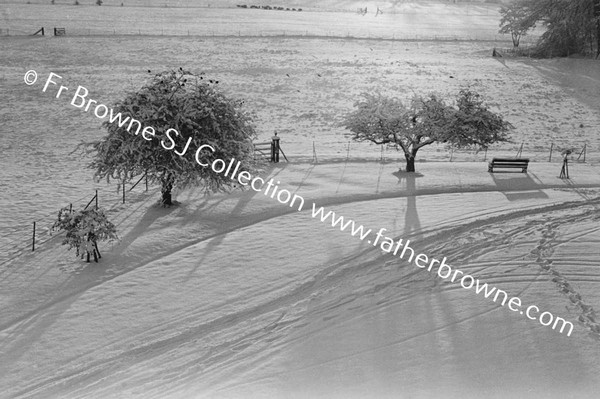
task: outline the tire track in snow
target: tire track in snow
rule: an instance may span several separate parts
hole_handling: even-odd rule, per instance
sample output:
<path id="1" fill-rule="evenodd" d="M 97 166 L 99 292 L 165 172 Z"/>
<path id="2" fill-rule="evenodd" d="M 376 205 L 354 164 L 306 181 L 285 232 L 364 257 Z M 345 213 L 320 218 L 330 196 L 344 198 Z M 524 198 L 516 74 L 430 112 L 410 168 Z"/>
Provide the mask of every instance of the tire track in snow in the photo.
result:
<path id="1" fill-rule="evenodd" d="M 31 318 L 38 313 L 91 289 L 145 266 L 151 263 L 200 243 L 227 235 L 238 230 L 280 217 L 296 213 L 296 210 L 280 209 L 271 212 L 267 215 L 263 214 L 253 215 L 239 219 L 239 223 L 234 226 L 182 244 L 175 247 L 168 251 L 162 252 L 148 258 L 139 263 L 119 272 L 115 272 L 97 281 L 79 286 L 73 290 L 67 290 L 64 286 L 62 289 L 69 292 L 60 295 L 29 311 L 0 325 L 1 332 Z M 320 206 L 345 205 L 382 199 L 403 198 L 413 195 L 403 192 L 391 192 L 380 194 L 365 194 L 354 196 L 350 198 L 328 197 L 315 200 Z M 516 211 L 515 218 L 519 215 L 525 215 L 540 209 L 558 209 L 592 203 L 600 204 L 600 198 L 586 201 L 573 201 L 552 205 L 546 205 L 539 208 L 533 206 Z M 466 189 L 461 187 L 449 190 L 420 190 L 414 194 L 418 196 L 446 194 L 488 192 L 498 192 L 492 188 L 480 188 Z M 440 232 L 441 225 L 409 234 L 408 237 L 418 234 L 426 234 Z M 498 215 L 489 219 L 497 220 L 510 216 L 498 210 Z M 308 203 L 314 199 L 307 198 Z M 475 225 L 482 226 L 481 222 Z M 309 210 L 304 211 L 308 214 Z M 558 187 L 565 187 L 556 185 Z"/>
<path id="2" fill-rule="evenodd" d="M 513 241 L 517 241 L 535 232 L 543 236 L 530 244 L 536 247 L 530 252 L 536 255 L 535 262 L 523 261 L 523 266 L 533 265 L 541 266 L 538 273 L 526 273 L 514 275 L 494 275 L 493 279 L 486 279 L 486 282 L 519 283 L 528 283 L 517 295 L 521 295 L 533 284 L 548 284 L 549 280 L 545 277 L 544 268 L 554 251 L 553 247 L 563 244 L 568 241 L 558 241 L 559 235 L 555 229 L 562 224 L 574 224 L 587 219 L 594 210 L 576 209 L 576 215 L 570 214 L 551 218 L 550 222 L 542 220 L 547 210 L 541 210 L 535 214 L 536 219 L 514 229 L 505 231 L 509 239 L 503 245 L 509 249 Z M 384 345 L 366 348 L 343 356 L 337 356 L 326 361 L 292 369 L 296 371 L 317 368 L 327 364 L 350 358 L 373 351 L 384 349 L 390 346 L 416 339 L 424 335 L 431 334 L 447 328 L 449 323 L 442 326 L 415 334 L 397 341 L 388 342 Z M 333 302 L 326 302 L 312 313 L 321 316 L 323 321 L 330 321 L 333 317 L 327 316 L 332 310 L 339 314 L 341 308 L 354 302 L 359 297 L 370 291 L 365 289 L 358 294 L 354 293 L 347 296 L 338 298 Z M 584 317 L 589 319 L 593 311 L 590 306 L 585 304 L 577 293 L 569 289 L 568 294 L 569 299 L 577 298 L 577 303 L 584 313 Z M 467 317 L 456 321 L 452 324 L 460 324 L 499 309 L 499 305 L 486 310 L 472 314 Z M 453 235 L 448 245 L 452 245 L 463 236 L 473 233 L 469 226 L 480 222 L 467 224 L 462 227 L 462 234 Z M 383 300 L 376 302 L 374 307 L 406 301 L 411 296 L 397 295 L 393 300 Z M 326 325 L 320 328 L 297 336 L 288 342 L 296 342 L 304 340 L 312 334 L 327 329 Z M 510 224 L 521 217 L 517 215 L 495 222 L 489 223 L 489 226 Z M 371 288 L 374 291 L 390 287 L 394 288 L 395 279 Z M 369 310 L 372 306 L 353 305 L 347 306 L 348 310 L 361 309 L 361 314 Z M 460 255 L 461 251 L 466 251 L 472 258 L 469 245 L 456 250 L 456 255 Z M 262 379 L 267 380 L 273 377 L 285 375 L 288 371 L 278 373 L 273 373 Z M 443 290 L 464 290 L 461 287 L 449 284 Z M 600 228 L 585 229 L 586 234 L 597 232 Z M 591 321 L 579 319 L 591 330 Z M 228 389 L 245 385 L 236 384 L 224 388 L 225 393 Z M 600 274 L 586 274 L 593 277 L 600 282 Z M 345 321 L 362 316 L 355 313 L 354 317 L 346 318 Z M 481 244 L 475 240 L 473 246 L 478 248 Z M 591 204 L 582 204 L 583 209 Z M 577 239 L 585 234 L 576 235 Z M 570 207 L 565 207 L 561 209 L 573 209 Z"/>
<path id="3" fill-rule="evenodd" d="M 102 360 L 94 364 L 90 364 L 87 370 L 81 370 L 77 373 L 60 376 L 40 383 L 21 392 L 24 393 L 58 381 L 64 381 L 73 378 L 87 379 L 95 369 L 112 370 L 112 366 L 119 365 L 123 358 L 141 360 L 150 355 L 154 357 L 167 352 L 185 342 L 200 339 L 208 333 L 234 327 L 241 320 L 245 320 L 275 311 L 307 298 L 312 293 L 321 292 L 347 277 L 351 276 L 359 270 L 372 269 L 381 265 L 382 256 L 377 252 L 377 248 L 369 248 L 362 251 L 351 259 L 347 258 L 342 260 L 337 264 L 322 271 L 311 280 L 284 297 L 280 297 L 266 303 L 234 314 L 230 314 L 203 324 L 198 325 L 175 335 L 126 352 L 122 352 L 113 358 Z M 460 226 L 453 226 L 446 229 L 433 228 L 428 230 L 431 234 L 424 240 L 423 244 L 435 244 L 440 238 L 457 235 L 458 231 L 464 234 L 470 232 L 475 227 L 481 227 L 519 218 L 525 214 L 529 215 L 570 208 L 574 206 L 587 206 L 589 203 L 562 203 L 564 204 L 544 206 L 534 210 L 518 211 L 486 219 L 467 222 Z M 332 304 L 329 310 L 338 309 L 353 302 L 356 297 L 341 300 L 336 304 Z M 366 254 L 370 255 L 371 261 L 365 262 L 360 258 Z M 374 293 L 385 286 L 372 287 Z M 224 348 L 231 347 L 232 342 L 224 343 Z M 198 240 L 199 243 L 211 237 Z M 347 263 L 355 264 L 348 268 Z M 185 244 L 185 248 L 192 244 Z M 174 253 L 180 250 L 169 251 Z M 416 275 L 418 270 L 411 274 Z M 228 356 L 224 355 L 222 361 Z M 165 255 L 156 258 L 161 259 Z"/>

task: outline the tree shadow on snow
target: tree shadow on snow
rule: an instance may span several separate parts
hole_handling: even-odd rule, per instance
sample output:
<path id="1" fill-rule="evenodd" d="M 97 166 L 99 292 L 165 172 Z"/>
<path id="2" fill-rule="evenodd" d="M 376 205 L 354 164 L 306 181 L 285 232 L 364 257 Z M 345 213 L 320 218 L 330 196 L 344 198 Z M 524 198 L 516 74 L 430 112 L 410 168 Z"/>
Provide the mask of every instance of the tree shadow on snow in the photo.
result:
<path id="1" fill-rule="evenodd" d="M 421 226 L 417 208 L 416 179 L 425 175 L 417 172 L 407 172 L 400 170 L 392 174 L 398 178 L 398 183 L 402 185 L 405 184 L 407 197 L 406 197 L 407 205 L 405 215 L 404 237 L 420 238 Z"/>
<path id="2" fill-rule="evenodd" d="M 236 203 L 226 217 L 230 220 L 235 220 L 239 225 L 232 230 L 252 224 L 259 223 L 267 218 L 262 214 L 249 214 L 243 215 L 243 211 L 247 208 L 247 206 L 260 192 L 252 189 L 247 189 L 239 195 Z M 223 242 L 228 233 L 233 229 L 229 229 L 226 231 L 220 231 L 214 237 L 209 238 L 205 248 L 201 255 L 196 262 L 196 266 L 190 270 L 186 277 L 186 280 L 196 273 L 199 267 L 215 249 L 219 247 Z M 281 173 L 286 166 L 282 166 L 269 170 L 267 176 L 260 176 L 266 181 L 272 179 L 276 181 L 276 177 Z M 205 208 L 200 208 L 193 217 L 200 217 L 215 206 L 213 204 Z M 218 202 L 227 200 L 231 200 L 232 197 L 226 196 Z M 199 242 L 204 240 L 199 240 Z"/>

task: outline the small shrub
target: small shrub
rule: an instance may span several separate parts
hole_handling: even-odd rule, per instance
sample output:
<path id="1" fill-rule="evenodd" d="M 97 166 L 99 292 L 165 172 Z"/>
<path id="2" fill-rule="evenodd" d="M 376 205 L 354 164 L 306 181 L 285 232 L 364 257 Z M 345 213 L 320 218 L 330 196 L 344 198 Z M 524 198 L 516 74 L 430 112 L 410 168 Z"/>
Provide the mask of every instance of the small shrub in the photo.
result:
<path id="1" fill-rule="evenodd" d="M 111 241 L 118 238 L 116 234 L 116 228 L 113 223 L 109 221 L 102 209 L 90 209 L 79 211 L 72 211 L 66 207 L 59 210 L 57 220 L 52 227 L 52 230 L 65 231 L 66 233 L 65 238 L 62 243 L 64 245 L 69 245 L 69 250 L 75 247 L 77 256 L 87 255 L 87 260 L 89 263 L 90 254 L 93 254 L 96 261 L 100 256 L 97 247 L 97 241 L 107 240 Z"/>

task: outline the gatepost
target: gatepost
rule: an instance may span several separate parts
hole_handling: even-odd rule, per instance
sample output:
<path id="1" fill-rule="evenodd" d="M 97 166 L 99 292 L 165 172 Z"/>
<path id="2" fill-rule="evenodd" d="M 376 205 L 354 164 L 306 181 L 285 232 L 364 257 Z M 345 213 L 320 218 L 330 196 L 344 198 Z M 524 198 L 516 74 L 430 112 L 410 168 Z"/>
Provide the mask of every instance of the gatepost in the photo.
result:
<path id="1" fill-rule="evenodd" d="M 278 136 L 276 130 L 273 137 L 272 135 L 271 150 L 271 162 L 278 163 L 279 161 L 280 143 L 280 139 Z"/>

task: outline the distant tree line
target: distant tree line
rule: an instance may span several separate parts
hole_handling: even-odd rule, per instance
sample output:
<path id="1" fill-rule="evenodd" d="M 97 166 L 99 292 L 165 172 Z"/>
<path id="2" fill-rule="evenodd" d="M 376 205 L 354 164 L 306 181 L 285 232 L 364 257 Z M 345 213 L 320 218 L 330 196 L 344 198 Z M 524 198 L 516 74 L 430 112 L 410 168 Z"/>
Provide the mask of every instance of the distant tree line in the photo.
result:
<path id="1" fill-rule="evenodd" d="M 518 47 L 520 38 L 539 23 L 547 30 L 541 35 L 533 54 L 540 57 L 567 56 L 574 54 L 595 54 L 597 59 L 600 54 L 600 0 L 515 0 L 501 8 L 500 33 L 511 33 L 514 47 Z"/>
<path id="2" fill-rule="evenodd" d="M 237 5 L 238 8 L 262 9 L 266 10 L 295 11 L 302 11 L 301 7 L 297 9 L 295 8 L 288 8 L 276 6 L 268 6 L 270 5 L 263 6 L 249 5 L 251 6 L 245 5 Z"/>

